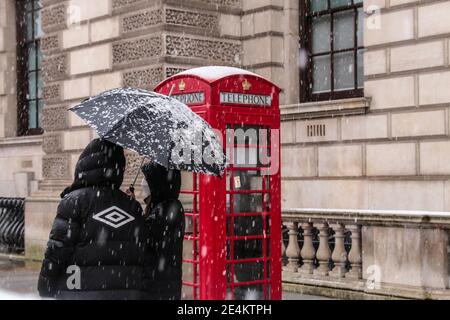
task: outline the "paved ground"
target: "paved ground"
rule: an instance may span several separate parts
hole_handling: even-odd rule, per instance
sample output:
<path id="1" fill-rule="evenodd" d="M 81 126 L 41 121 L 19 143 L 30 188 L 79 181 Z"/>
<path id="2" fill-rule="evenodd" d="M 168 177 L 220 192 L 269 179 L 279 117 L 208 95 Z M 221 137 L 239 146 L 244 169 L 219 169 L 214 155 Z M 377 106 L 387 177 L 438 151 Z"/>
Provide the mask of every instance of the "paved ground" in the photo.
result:
<path id="1" fill-rule="evenodd" d="M 5 299 L 38 299 L 36 289 L 37 279 L 39 271 L 39 267 L 37 266 L 33 267 L 25 266 L 21 263 L 7 261 L 0 259 L 0 300 Z M 325 300 L 326 298 L 285 292 L 283 295 L 283 300 Z"/>

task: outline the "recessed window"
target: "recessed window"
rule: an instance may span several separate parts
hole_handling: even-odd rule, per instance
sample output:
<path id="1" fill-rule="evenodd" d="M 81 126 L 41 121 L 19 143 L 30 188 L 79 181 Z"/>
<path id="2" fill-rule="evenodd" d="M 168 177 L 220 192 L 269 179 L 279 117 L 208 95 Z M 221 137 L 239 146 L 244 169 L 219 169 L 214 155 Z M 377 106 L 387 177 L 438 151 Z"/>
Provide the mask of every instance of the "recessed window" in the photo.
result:
<path id="1" fill-rule="evenodd" d="M 41 124 L 41 116 L 44 105 L 43 95 L 42 64 L 42 55 L 40 45 L 40 40 L 43 34 L 41 27 L 41 10 L 42 6 L 40 1 L 32 0 L 27 0 L 23 1 L 16 1 L 17 23 L 17 64 L 18 86 L 18 135 L 33 135 L 42 133 Z"/>
<path id="2" fill-rule="evenodd" d="M 301 41 L 300 46 L 302 53 L 307 56 L 306 63 L 301 70 L 301 102 L 358 97 L 363 95 L 364 76 L 363 67 L 363 4 L 363 0 L 301 0 L 300 21 L 300 29 Z"/>

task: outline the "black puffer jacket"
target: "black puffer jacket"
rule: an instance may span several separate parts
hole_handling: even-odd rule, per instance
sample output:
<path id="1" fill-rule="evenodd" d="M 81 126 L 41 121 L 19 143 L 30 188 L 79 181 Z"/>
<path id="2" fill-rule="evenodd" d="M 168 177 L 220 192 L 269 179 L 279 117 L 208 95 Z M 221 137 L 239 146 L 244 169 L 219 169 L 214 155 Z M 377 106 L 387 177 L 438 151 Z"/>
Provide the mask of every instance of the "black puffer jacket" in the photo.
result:
<path id="1" fill-rule="evenodd" d="M 151 194 L 151 200 L 149 214 L 146 218 L 148 229 L 150 233 L 150 246 L 149 257 L 150 263 L 146 272 L 151 276 L 146 283 L 146 291 L 150 294 L 150 299 L 157 300 L 177 300 L 181 299 L 182 282 L 182 268 L 183 242 L 185 230 L 185 217 L 183 207 L 180 201 L 178 200 L 181 186 L 181 175 L 179 171 L 173 170 L 168 170 L 161 166 L 156 164 L 145 165 L 142 170 L 149 186 Z"/>
<path id="2" fill-rule="evenodd" d="M 146 277 L 144 265 L 148 248 L 148 234 L 140 204 L 119 190 L 123 179 L 125 164 L 123 149 L 111 143 L 97 139 L 91 142 L 81 155 L 76 167 L 74 183 L 64 191 L 51 232 L 38 283 L 38 289 L 41 296 L 65 299 L 140 299 L 144 297 L 143 286 Z"/>

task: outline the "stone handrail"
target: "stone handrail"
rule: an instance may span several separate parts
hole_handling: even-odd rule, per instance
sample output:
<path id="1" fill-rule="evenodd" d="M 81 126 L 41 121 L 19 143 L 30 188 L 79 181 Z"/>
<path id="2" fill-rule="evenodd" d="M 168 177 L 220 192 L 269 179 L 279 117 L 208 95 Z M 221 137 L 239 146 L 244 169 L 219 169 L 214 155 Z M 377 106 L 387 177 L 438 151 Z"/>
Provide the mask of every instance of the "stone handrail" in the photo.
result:
<path id="1" fill-rule="evenodd" d="M 391 226 L 396 225 L 415 224 L 440 225 L 450 227 L 450 212 L 419 211 L 393 210 L 364 210 L 342 209 L 327 209 L 304 208 L 300 209 L 289 209 L 283 210 L 283 221 L 294 221 L 301 217 L 304 218 L 314 220 L 335 220 L 352 222 L 361 224 L 382 225 L 386 225 Z"/>
<path id="2" fill-rule="evenodd" d="M 288 230 L 283 246 L 283 255 L 285 259 L 283 270 L 283 282 L 305 285 L 343 287 L 352 290 L 358 290 L 364 294 L 373 286 L 376 290 L 369 293 L 386 294 L 402 297 L 430 297 L 430 292 L 439 292 L 439 296 L 450 297 L 448 271 L 444 266 L 438 266 L 431 270 L 423 270 L 427 264 L 424 260 L 437 256 L 439 261 L 448 261 L 447 244 L 449 239 L 448 234 L 450 227 L 450 212 L 366 210 L 327 209 L 283 209 L 283 224 Z M 372 281 L 367 273 L 375 265 L 381 276 Z M 417 252 L 417 243 L 427 243 L 426 252 L 422 258 L 422 252 Z M 392 273 L 392 265 L 404 266 L 405 270 L 397 270 L 399 277 Z M 386 247 L 393 247 L 392 255 L 382 256 Z M 412 270 L 417 279 L 402 275 Z M 421 278 L 425 271 L 432 275 Z M 415 241 L 405 241 L 410 235 Z M 417 259 L 411 259 L 411 255 L 416 255 Z M 436 255 L 429 249 L 436 250 Z M 408 235 L 403 234 L 407 229 Z M 421 295 L 424 291 L 428 295 Z M 375 233 L 378 238 L 374 238 Z"/>
<path id="3" fill-rule="evenodd" d="M 298 272 L 305 275 L 312 274 L 322 276 L 333 276 L 344 277 L 345 274 L 350 273 L 360 279 L 361 271 L 360 246 L 355 244 L 360 242 L 355 240 L 360 238 L 360 227 L 358 223 L 358 218 L 354 217 L 348 213 L 329 212 L 328 216 L 321 211 L 312 209 L 297 209 L 283 212 L 283 223 L 287 226 L 289 237 L 289 243 L 284 253 L 288 259 L 286 269 L 292 272 Z M 350 253 L 346 252 L 344 244 L 344 231 L 347 226 L 352 233 L 352 249 Z M 333 252 L 331 252 L 329 238 L 331 229 L 335 232 L 335 246 Z M 318 230 L 319 244 L 318 248 L 315 248 L 313 241 L 314 236 L 313 231 L 314 228 Z M 302 249 L 300 249 L 298 236 L 300 232 L 303 237 L 303 244 Z M 332 270 L 330 266 L 330 259 L 335 266 Z M 350 269 L 346 266 L 350 261 Z M 303 265 L 299 265 L 301 259 Z"/>

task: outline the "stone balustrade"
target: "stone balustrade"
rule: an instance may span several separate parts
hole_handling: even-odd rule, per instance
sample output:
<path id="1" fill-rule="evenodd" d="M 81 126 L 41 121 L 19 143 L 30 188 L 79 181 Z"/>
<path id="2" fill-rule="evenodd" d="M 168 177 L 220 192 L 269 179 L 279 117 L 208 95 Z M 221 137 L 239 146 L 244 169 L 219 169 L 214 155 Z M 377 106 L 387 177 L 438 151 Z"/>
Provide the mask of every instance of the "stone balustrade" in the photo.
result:
<path id="1" fill-rule="evenodd" d="M 449 267 L 449 247 L 450 212 L 375 211 L 366 210 L 291 209 L 283 211 L 283 289 L 309 294 L 315 294 L 343 298 L 429 298 L 433 299 L 450 298 Z"/>

